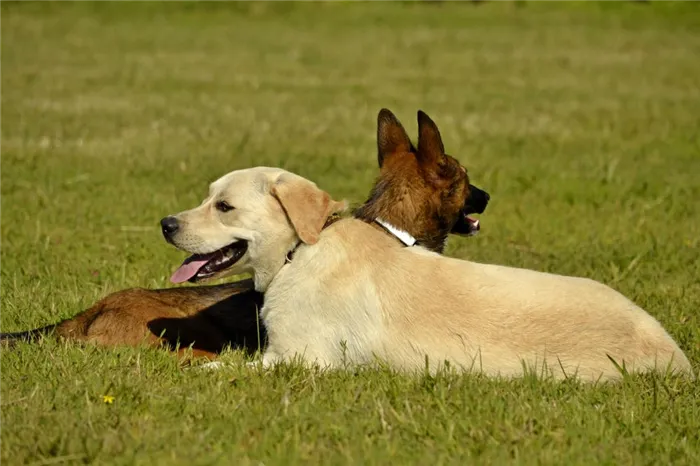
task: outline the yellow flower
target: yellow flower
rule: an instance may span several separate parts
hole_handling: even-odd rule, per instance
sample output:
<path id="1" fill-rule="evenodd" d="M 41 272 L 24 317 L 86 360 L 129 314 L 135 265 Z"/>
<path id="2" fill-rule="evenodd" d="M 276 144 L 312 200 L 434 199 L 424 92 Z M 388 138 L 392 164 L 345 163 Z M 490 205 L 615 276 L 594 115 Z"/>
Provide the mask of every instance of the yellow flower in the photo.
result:
<path id="1" fill-rule="evenodd" d="M 114 401 L 115 397 L 110 395 L 103 395 L 103 402 L 106 404 L 112 404 Z"/>

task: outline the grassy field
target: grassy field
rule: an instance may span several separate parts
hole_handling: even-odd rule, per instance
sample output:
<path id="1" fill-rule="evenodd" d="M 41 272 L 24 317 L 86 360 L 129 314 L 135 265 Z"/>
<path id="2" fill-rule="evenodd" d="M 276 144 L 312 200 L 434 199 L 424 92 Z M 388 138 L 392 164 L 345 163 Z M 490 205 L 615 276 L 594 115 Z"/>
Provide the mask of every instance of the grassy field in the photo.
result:
<path id="1" fill-rule="evenodd" d="M 424 109 L 440 126 L 447 150 L 469 167 L 473 182 L 492 193 L 478 238 L 452 239 L 446 253 L 457 257 L 595 278 L 628 295 L 663 323 L 700 372 L 700 32 L 700 9 L 692 4 L 402 4 L 26 4 L 2 4 L 2 330 L 11 331 L 47 324 L 74 314 L 109 292 L 133 286 L 162 287 L 184 256 L 162 240 L 156 223 L 162 216 L 195 205 L 206 193 L 207 183 L 233 169 L 256 165 L 282 166 L 312 179 L 338 197 L 362 202 L 376 173 L 375 122 L 377 110 L 389 106 L 414 136 L 416 109 Z M 514 382 L 459 375 L 400 375 L 384 369 L 322 373 L 288 365 L 268 374 L 245 366 L 240 354 L 224 355 L 232 366 L 216 372 L 180 368 L 170 355 L 151 349 L 106 349 L 47 341 L 1 351 L 2 464 L 371 464 L 700 464 L 700 392 L 694 382 L 638 376 L 613 386 L 587 386 L 528 377 Z"/>

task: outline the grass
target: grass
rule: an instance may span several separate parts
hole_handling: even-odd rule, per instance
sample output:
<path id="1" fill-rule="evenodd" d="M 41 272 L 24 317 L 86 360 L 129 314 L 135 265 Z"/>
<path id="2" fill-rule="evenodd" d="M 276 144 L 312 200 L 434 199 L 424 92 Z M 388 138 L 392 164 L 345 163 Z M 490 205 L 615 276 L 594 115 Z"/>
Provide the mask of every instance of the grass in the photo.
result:
<path id="1" fill-rule="evenodd" d="M 447 253 L 457 257 L 595 278 L 625 293 L 662 322 L 700 371 L 700 210 L 700 60 L 700 14 L 693 4 L 405 3 L 358 4 L 65 4 L 2 4 L 2 330 L 11 331 L 46 324 L 75 314 L 109 292 L 133 286 L 162 287 L 183 255 L 162 241 L 156 224 L 162 216 L 194 205 L 205 195 L 208 182 L 233 169 L 256 165 L 282 166 L 310 178 L 336 196 L 362 202 L 376 173 L 375 118 L 380 107 L 390 107 L 415 136 L 415 110 L 424 109 L 440 126 L 447 150 L 469 167 L 473 182 L 493 195 L 479 238 L 451 240 Z M 320 372 L 289 365 L 268 374 L 245 366 L 239 353 L 224 355 L 232 366 L 216 372 L 180 368 L 171 356 L 153 349 L 107 349 L 47 341 L 1 351 L 2 464 L 389 464 L 700 464 L 700 394 L 694 382 L 662 377 L 631 377 L 616 385 L 583 386 L 571 381 L 556 383 L 533 376 L 512 382 L 457 374 L 401 375 L 381 368 L 350 372 Z M 115 396 L 113 404 L 103 403 L 103 395 Z"/>

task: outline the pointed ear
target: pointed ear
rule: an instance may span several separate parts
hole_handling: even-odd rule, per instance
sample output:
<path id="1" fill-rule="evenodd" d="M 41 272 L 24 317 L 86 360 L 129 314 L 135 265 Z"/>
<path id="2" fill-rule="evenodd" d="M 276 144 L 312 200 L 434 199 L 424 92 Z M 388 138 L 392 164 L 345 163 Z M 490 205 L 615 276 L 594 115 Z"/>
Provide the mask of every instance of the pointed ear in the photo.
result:
<path id="1" fill-rule="evenodd" d="M 320 233 L 327 219 L 332 214 L 344 210 L 348 207 L 345 202 L 334 201 L 329 194 L 317 187 L 313 182 L 292 174 L 282 174 L 271 189 L 271 193 L 280 203 L 301 241 L 307 244 L 314 244 L 318 242 Z"/>
<path id="2" fill-rule="evenodd" d="M 418 159 L 423 163 L 429 163 L 438 164 L 443 160 L 445 152 L 440 133 L 437 126 L 427 114 L 420 110 L 417 113 L 419 136 L 418 145 Z"/>
<path id="3" fill-rule="evenodd" d="M 377 135 L 378 157 L 378 164 L 381 169 L 385 156 L 399 152 L 410 152 L 413 147 L 405 130 L 399 121 L 392 112 L 384 108 L 379 111 L 377 122 Z"/>

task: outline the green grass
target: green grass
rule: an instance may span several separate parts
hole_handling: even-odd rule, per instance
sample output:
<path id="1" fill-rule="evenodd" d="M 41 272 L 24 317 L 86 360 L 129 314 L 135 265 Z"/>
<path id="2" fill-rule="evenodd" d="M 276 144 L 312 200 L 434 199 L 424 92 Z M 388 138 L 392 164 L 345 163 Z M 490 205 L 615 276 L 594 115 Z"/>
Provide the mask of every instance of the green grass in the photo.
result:
<path id="1" fill-rule="evenodd" d="M 282 166 L 310 178 L 336 196 L 362 202 L 376 173 L 375 118 L 380 107 L 390 107 L 414 136 L 416 109 L 424 109 L 440 126 L 447 150 L 468 166 L 474 182 L 493 196 L 477 239 L 451 239 L 447 253 L 457 257 L 595 278 L 625 293 L 662 322 L 700 371 L 700 81 L 700 10 L 692 4 L 406 4 L 10 4 L 2 2 L 2 330 L 11 331 L 42 325 L 73 315 L 107 293 L 132 286 L 163 287 L 183 255 L 162 241 L 156 224 L 161 217 L 194 205 L 206 194 L 207 183 L 233 169 L 256 165 Z M 170 355 L 151 349 L 106 349 L 48 341 L 1 351 L 2 464 L 98 463 L 103 464 L 466 464 L 700 464 L 700 392 L 694 382 L 637 376 L 617 385 L 589 386 L 528 378 L 511 382 L 457 374 L 401 375 L 382 369 L 321 373 L 288 365 L 268 374 L 244 366 L 240 354 L 225 355 L 232 366 L 217 372 L 181 369 Z M 114 395 L 114 404 L 104 404 L 102 395 Z"/>

